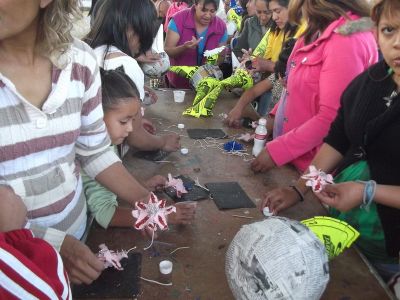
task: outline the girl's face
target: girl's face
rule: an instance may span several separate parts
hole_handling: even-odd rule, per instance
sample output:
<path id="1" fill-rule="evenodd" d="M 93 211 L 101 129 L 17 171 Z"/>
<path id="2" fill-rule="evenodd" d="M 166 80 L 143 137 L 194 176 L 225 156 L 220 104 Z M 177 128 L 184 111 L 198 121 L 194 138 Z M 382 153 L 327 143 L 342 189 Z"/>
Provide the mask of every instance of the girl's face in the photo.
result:
<path id="1" fill-rule="evenodd" d="M 251 0 L 247 2 L 246 7 L 247 11 L 249 16 L 252 16 L 256 15 L 256 1 L 258 0 Z"/>
<path id="2" fill-rule="evenodd" d="M 204 4 L 204 0 L 203 1 L 199 1 L 199 3 L 195 5 L 195 15 L 196 21 L 201 24 L 200 25 L 204 26 L 208 26 L 214 17 L 215 17 L 217 9 L 213 3 L 209 3 L 205 5 Z"/>
<path id="3" fill-rule="evenodd" d="M 133 124 L 134 120 L 138 118 L 140 113 L 140 106 L 139 101 L 135 98 L 129 98 L 129 101 L 122 101 L 110 109 L 105 112 L 104 119 L 105 123 L 113 145 L 120 145 L 133 129 Z"/>
<path id="4" fill-rule="evenodd" d="M 140 43 L 139 36 L 135 33 L 133 29 L 129 28 L 126 33 L 129 47 L 129 49 L 131 52 L 132 56 L 134 56 L 138 54 L 140 50 L 141 45 Z"/>
<path id="5" fill-rule="evenodd" d="M 266 1 L 262 0 L 256 0 L 255 4 L 256 14 L 260 24 L 265 26 L 267 24 L 271 17 L 271 11 L 268 9 Z"/>
<path id="6" fill-rule="evenodd" d="M 394 72 L 394 76 L 397 84 L 400 86 L 400 12 L 395 13 L 391 11 L 391 16 L 382 15 L 378 25 L 378 41 L 380 49 L 385 60 L 387 64 L 391 67 Z"/>
<path id="7" fill-rule="evenodd" d="M 282 6 L 278 3 L 279 2 L 274 0 L 270 2 L 269 3 L 269 9 L 272 13 L 272 18 L 280 29 L 283 29 L 287 23 L 288 21 L 288 10 L 286 7 Z"/>
<path id="8" fill-rule="evenodd" d="M 53 0 L 0 0 L 0 40 L 10 38 L 24 32 L 33 24 L 34 24 L 34 20 L 38 18 L 40 8 L 45 8 Z"/>

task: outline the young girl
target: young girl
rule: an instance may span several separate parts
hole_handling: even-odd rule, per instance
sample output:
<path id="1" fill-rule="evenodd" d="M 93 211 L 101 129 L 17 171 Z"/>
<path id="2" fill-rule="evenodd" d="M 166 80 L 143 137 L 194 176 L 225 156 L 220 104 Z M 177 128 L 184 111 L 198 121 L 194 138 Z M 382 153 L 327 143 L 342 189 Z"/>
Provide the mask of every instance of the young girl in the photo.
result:
<path id="1" fill-rule="evenodd" d="M 398 139 L 400 124 L 400 4 L 398 0 L 380 0 L 372 11 L 372 19 L 376 22 L 379 47 L 385 59 L 375 64 L 355 78 L 341 95 L 341 106 L 320 150 L 310 164 L 328 173 L 335 172 L 335 185 L 327 186 L 320 194 L 316 194 L 322 201 L 330 206 L 330 214 L 336 218 L 346 221 L 361 233 L 356 243 L 360 250 L 370 261 L 385 280 L 399 271 L 400 233 L 400 143 Z M 295 186 L 273 190 L 267 193 L 262 206 L 267 206 L 276 213 L 297 203 L 309 189 L 300 178 Z M 356 47 L 361 47 L 357 42 Z"/>
<path id="2" fill-rule="evenodd" d="M 103 103 L 104 119 L 111 141 L 113 149 L 117 152 L 117 148 L 121 147 L 124 142 L 130 134 L 141 126 L 140 117 L 140 104 L 138 91 L 132 80 L 121 70 L 117 70 L 101 71 L 102 85 L 102 99 Z M 87 176 L 83 176 L 84 192 L 86 196 L 89 211 L 93 214 L 96 220 L 102 227 L 106 228 L 109 226 L 128 227 L 132 227 L 134 221 L 131 214 L 132 208 L 118 206 L 116 195 L 105 188 L 92 179 Z M 193 220 L 195 211 L 193 205 L 177 205 L 177 212 L 168 216 L 170 224 L 188 224 Z M 160 176 L 155 176 L 144 184 L 150 188 L 160 181 Z"/>
<path id="3" fill-rule="evenodd" d="M 140 54 L 145 54 L 151 47 L 158 28 L 156 11 L 153 3 L 149 0 L 134 1 L 126 0 L 112 1 L 114 0 L 98 0 L 92 16 L 93 20 L 92 28 L 86 38 L 86 42 L 95 50 L 96 58 L 99 66 L 107 70 L 112 69 L 116 69 L 122 65 L 125 72 L 131 79 L 135 83 L 140 95 L 140 100 L 145 100 L 145 89 L 155 101 L 156 97 L 155 93 L 144 86 L 144 74 L 137 62 L 136 58 Z M 151 151 L 160 149 L 167 152 L 172 152 L 180 149 L 179 135 L 173 133 L 161 135 L 150 134 L 155 132 L 155 128 L 140 115 L 136 117 L 140 119 L 143 125 L 129 135 L 127 139 L 129 145 L 139 150 Z"/>

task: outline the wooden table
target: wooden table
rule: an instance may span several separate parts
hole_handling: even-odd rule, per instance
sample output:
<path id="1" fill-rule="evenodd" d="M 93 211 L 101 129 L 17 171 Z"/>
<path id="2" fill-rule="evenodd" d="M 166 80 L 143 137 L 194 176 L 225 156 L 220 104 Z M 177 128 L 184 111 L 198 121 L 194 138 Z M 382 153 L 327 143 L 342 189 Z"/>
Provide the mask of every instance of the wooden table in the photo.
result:
<path id="1" fill-rule="evenodd" d="M 159 275 L 158 262 L 167 258 L 174 262 L 172 277 L 173 286 L 165 287 L 142 281 L 140 299 L 234 299 L 226 279 L 224 267 L 226 250 L 230 242 L 241 226 L 264 218 L 257 209 L 242 209 L 219 211 L 212 200 L 203 200 L 198 203 L 195 222 L 189 226 L 171 226 L 170 230 L 159 235 L 156 245 L 157 251 L 143 251 L 141 276 L 156 280 L 166 280 Z M 146 110 L 147 117 L 153 120 L 162 135 L 162 129 L 173 131 L 182 135 L 181 145 L 189 149 L 189 154 L 172 153 L 166 159 L 168 163 L 157 163 L 136 159 L 128 154 L 124 160 L 126 167 L 139 178 L 146 178 L 157 174 L 188 175 L 194 179 L 198 177 L 200 183 L 223 181 L 237 181 L 251 198 L 257 203 L 265 192 L 275 187 L 289 184 L 299 175 L 294 169 L 287 167 L 272 170 L 264 174 L 254 174 L 242 157 L 226 155 L 220 149 L 202 148 L 200 144 L 186 137 L 186 128 L 222 128 L 222 122 L 218 115 L 223 112 L 227 113 L 237 99 L 230 93 L 223 93 L 214 109 L 214 118 L 197 118 L 182 116 L 182 112 L 191 102 L 194 96 L 193 92 L 187 92 L 185 102 L 178 104 L 173 101 L 172 91 L 165 90 L 158 92 L 159 99 L 157 103 Z M 322 299 L 389 299 L 387 292 L 355 249 L 351 248 L 330 263 L 330 281 Z M 140 250 L 150 242 L 131 229 L 112 229 L 104 230 L 95 226 L 89 235 L 88 244 L 95 250 L 100 243 L 104 242 L 112 249 L 128 249 L 135 245 Z M 322 215 L 326 212 L 309 192 L 304 202 L 282 213 L 285 217 L 301 220 L 317 215 Z M 244 131 L 224 128 L 226 133 L 233 135 Z M 236 218 L 232 214 L 245 215 L 254 219 Z M 175 126 L 179 123 L 185 124 L 185 130 L 180 130 Z M 177 251 L 171 255 L 171 251 L 179 247 L 191 247 Z M 247 147 L 251 154 L 251 145 Z"/>

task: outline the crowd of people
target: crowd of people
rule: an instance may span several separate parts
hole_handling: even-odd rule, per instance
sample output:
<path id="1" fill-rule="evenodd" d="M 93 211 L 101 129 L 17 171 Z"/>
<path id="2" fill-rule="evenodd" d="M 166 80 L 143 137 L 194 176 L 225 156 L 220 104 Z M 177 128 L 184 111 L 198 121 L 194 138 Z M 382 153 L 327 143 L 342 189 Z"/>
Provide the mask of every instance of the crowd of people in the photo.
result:
<path id="1" fill-rule="evenodd" d="M 102 273 L 103 265 L 81 239 L 87 228 L 88 213 L 104 228 L 111 226 L 130 227 L 134 223 L 131 212 L 136 202 L 149 200 L 150 192 L 166 185 L 166 178 L 158 174 L 142 183 L 126 170 L 120 161 L 128 149 L 175 151 L 180 149 L 179 135 L 173 134 L 158 135 L 154 126 L 144 115 L 145 105 L 157 105 L 157 94 L 146 85 L 141 63 L 156 62 L 161 58 L 150 50 L 160 25 L 165 31 L 165 50 L 172 66 L 200 66 L 205 63 L 204 52 L 225 45 L 241 60 L 251 62 L 251 74 L 261 74 L 260 81 L 242 94 L 224 122 L 228 126 L 240 127 L 244 108 L 257 101 L 259 115 L 267 118 L 268 140 L 264 149 L 250 164 L 253 172 L 264 172 L 286 165 L 293 165 L 302 175 L 311 165 L 334 176 L 334 184 L 326 186 L 316 197 L 329 208 L 329 214 L 352 225 L 362 234 L 356 244 L 386 282 L 399 271 L 400 234 L 400 144 L 395 141 L 400 125 L 400 2 L 396 0 L 377 0 L 372 4 L 366 0 L 241 0 L 233 7 L 231 1 L 209 0 L 180 1 L 172 0 L 92 0 L 90 31 L 81 41 L 71 35 L 72 25 L 81 15 L 77 0 L 6 0 L 0 3 L 0 264 L 5 276 L 0 278 L 0 298 L 72 298 L 70 284 L 89 284 Z M 271 190 L 265 195 L 260 208 L 268 207 L 275 215 L 294 205 L 299 205 L 309 190 L 301 176 L 294 185 Z M 171 224 L 191 224 L 195 216 L 195 206 L 180 204 L 168 218 Z M 190 88 L 189 80 L 168 71 L 165 83 L 172 88 Z M 238 20 L 233 34 L 225 17 L 231 13 Z M 230 53 L 221 52 L 219 63 L 230 61 Z M 117 197 L 131 206 L 119 207 Z M 17 278 L 14 273 L 29 274 Z M 32 285 L 32 275 L 39 284 Z"/>

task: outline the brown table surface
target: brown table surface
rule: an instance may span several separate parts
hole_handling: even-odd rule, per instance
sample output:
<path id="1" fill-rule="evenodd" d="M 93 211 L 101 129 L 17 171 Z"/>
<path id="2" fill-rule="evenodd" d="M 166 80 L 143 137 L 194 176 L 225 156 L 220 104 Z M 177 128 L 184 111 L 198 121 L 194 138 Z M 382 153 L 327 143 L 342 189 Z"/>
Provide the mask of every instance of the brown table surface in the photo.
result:
<path id="1" fill-rule="evenodd" d="M 139 252 L 143 253 L 141 276 L 155 280 L 166 280 L 159 275 L 158 264 L 162 259 L 171 259 L 174 264 L 171 278 L 173 285 L 166 287 L 142 281 L 140 299 L 233 299 L 225 274 L 225 254 L 231 240 L 242 225 L 263 219 L 262 215 L 256 208 L 250 209 L 218 210 L 213 201 L 209 199 L 198 202 L 195 222 L 189 226 L 170 226 L 170 230 L 160 234 L 155 245 L 159 256 L 152 256 L 156 252 L 142 249 L 150 243 L 132 229 L 110 229 L 106 231 L 96 226 L 92 229 L 87 242 L 94 251 L 100 243 L 106 242 L 110 249 L 128 249 L 136 245 Z M 255 174 L 250 170 L 249 165 L 242 157 L 226 155 L 220 150 L 208 147 L 204 148 L 187 137 L 186 128 L 219 128 L 223 126 L 219 114 L 228 112 L 237 98 L 230 93 L 222 93 L 214 109 L 214 117 L 197 119 L 192 117 L 182 116 L 182 112 L 191 102 L 194 96 L 193 92 L 187 92 L 184 103 L 174 103 L 171 90 L 158 91 L 159 101 L 146 110 L 147 118 L 152 119 L 161 135 L 164 129 L 182 134 L 181 145 L 189 149 L 189 154 L 172 153 L 164 160 L 171 161 L 164 163 L 156 163 L 134 158 L 128 153 L 123 162 L 129 170 L 139 178 L 147 178 L 157 174 L 188 175 L 194 179 L 198 177 L 200 183 L 223 181 L 237 181 L 254 202 L 259 202 L 265 192 L 275 187 L 289 184 L 299 175 L 294 169 L 287 167 L 272 170 L 263 174 Z M 321 299 L 386 299 L 390 298 L 371 269 L 363 260 L 355 248 L 350 248 L 330 263 L 330 281 Z M 325 211 L 312 194 L 308 193 L 306 201 L 285 211 L 280 215 L 298 220 L 304 219 L 317 215 L 324 215 Z M 231 136 L 244 131 L 222 127 L 224 131 Z M 231 216 L 235 214 L 248 216 L 254 219 L 238 218 Z M 185 129 L 181 130 L 176 127 L 179 122 L 185 124 Z M 168 254 L 178 247 L 191 247 L 179 250 L 172 254 Z M 247 145 L 247 148 L 251 154 L 251 145 Z"/>

